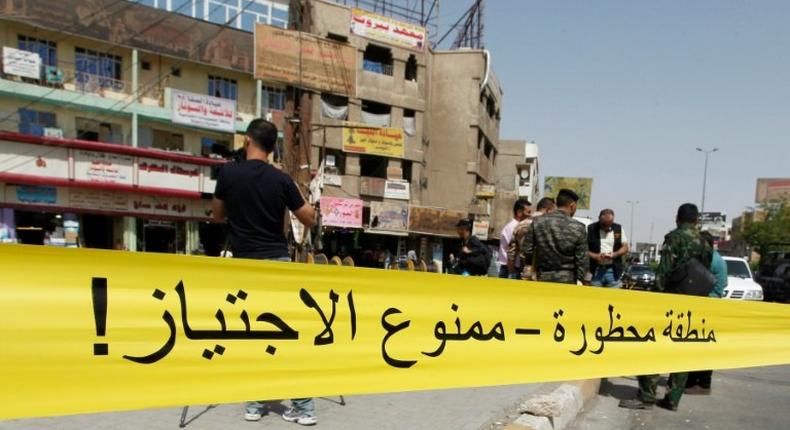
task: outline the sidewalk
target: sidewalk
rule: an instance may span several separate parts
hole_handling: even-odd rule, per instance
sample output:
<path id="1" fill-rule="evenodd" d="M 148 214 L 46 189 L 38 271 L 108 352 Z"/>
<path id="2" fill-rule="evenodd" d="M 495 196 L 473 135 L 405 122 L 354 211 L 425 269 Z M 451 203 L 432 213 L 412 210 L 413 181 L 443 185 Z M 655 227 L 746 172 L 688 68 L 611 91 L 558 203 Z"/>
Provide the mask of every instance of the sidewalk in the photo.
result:
<path id="1" fill-rule="evenodd" d="M 539 384 L 487 388 L 465 389 L 347 397 L 345 407 L 339 404 L 340 397 L 316 399 L 317 414 L 319 419 L 316 429 L 360 430 L 378 429 L 387 430 L 434 430 L 441 429 L 478 430 L 503 417 L 507 410 L 518 404 L 539 388 Z M 0 430 L 20 430 L 24 429 L 47 430 L 170 430 L 177 429 L 181 414 L 180 407 L 132 412 L 110 413 L 39 419 L 7 421 L 0 421 Z M 290 402 L 273 403 L 271 413 L 260 421 L 250 423 L 243 420 L 244 404 L 229 404 L 208 408 L 204 405 L 190 407 L 186 430 L 237 430 L 272 429 L 295 430 L 304 427 L 285 422 L 278 414 L 284 411 Z"/>
<path id="2" fill-rule="evenodd" d="M 631 398 L 636 394 L 637 386 L 635 377 L 611 378 L 604 383 L 594 405 L 568 430 L 673 430 L 677 429 L 694 430 L 740 430 L 744 429 L 775 430 L 788 428 L 788 406 L 790 402 L 790 366 L 768 367 L 715 371 L 713 375 L 713 393 L 708 396 L 683 395 L 678 412 L 672 412 L 659 408 L 649 410 L 635 411 L 619 408 L 618 404 L 621 399 Z"/>

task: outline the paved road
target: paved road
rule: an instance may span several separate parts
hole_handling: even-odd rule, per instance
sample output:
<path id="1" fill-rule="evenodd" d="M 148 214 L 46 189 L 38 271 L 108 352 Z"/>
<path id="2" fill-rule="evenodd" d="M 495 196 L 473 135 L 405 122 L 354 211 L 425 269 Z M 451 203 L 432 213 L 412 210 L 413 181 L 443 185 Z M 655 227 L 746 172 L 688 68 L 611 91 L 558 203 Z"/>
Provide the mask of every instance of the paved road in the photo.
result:
<path id="1" fill-rule="evenodd" d="M 714 372 L 713 393 L 709 396 L 683 396 L 677 413 L 658 408 L 647 411 L 630 411 L 616 407 L 619 400 L 633 397 L 636 392 L 636 378 L 616 378 L 605 381 L 596 402 L 586 414 L 578 420 L 570 430 L 676 430 L 740 430 L 744 429 L 767 430 L 782 430 L 790 428 L 790 366 L 779 366 Z"/>
<path id="2" fill-rule="evenodd" d="M 316 404 L 319 423 L 314 429 L 361 430 L 375 429 L 388 430 L 433 430 L 442 429 L 479 430 L 506 415 L 508 410 L 514 407 L 539 388 L 539 384 L 501 387 L 348 397 L 345 406 L 338 404 L 340 398 L 317 399 Z M 134 412 L 84 415 L 55 418 L 8 421 L 0 421 L 0 430 L 20 430 L 24 429 L 51 430 L 172 430 L 177 429 L 182 409 L 171 408 Z M 303 427 L 283 421 L 276 413 L 283 412 L 288 402 L 271 403 L 272 413 L 258 422 L 249 423 L 242 420 L 243 404 L 222 405 L 208 409 L 204 406 L 190 407 L 187 430 L 233 430 L 280 429 L 295 430 Z"/>

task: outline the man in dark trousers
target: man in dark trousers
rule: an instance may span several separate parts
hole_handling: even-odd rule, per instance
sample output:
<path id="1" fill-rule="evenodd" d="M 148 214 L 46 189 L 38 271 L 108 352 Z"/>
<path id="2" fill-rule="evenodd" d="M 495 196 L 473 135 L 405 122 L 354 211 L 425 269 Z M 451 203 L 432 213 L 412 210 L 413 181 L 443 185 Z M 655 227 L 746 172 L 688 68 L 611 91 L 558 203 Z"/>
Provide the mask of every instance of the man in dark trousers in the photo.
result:
<path id="1" fill-rule="evenodd" d="M 702 238 L 697 224 L 699 215 L 696 205 L 689 203 L 679 206 L 676 219 L 677 228 L 666 235 L 661 251 L 661 259 L 657 270 L 654 291 L 682 294 L 690 294 L 682 289 L 684 285 L 701 285 L 705 283 L 701 276 L 694 276 L 692 267 L 696 264 L 704 271 L 708 270 L 710 286 L 705 294 L 709 294 L 715 285 L 715 279 L 709 271 L 711 265 L 713 253 L 712 247 Z M 637 398 L 620 401 L 620 407 L 631 409 L 650 409 L 655 405 L 676 412 L 688 380 L 688 372 L 671 373 L 667 383 L 667 391 L 663 399 L 657 402 L 656 393 L 660 374 L 638 376 L 639 386 Z"/>
<path id="2" fill-rule="evenodd" d="M 622 275 L 624 267 L 623 256 L 627 255 L 629 251 L 628 240 L 624 233 L 621 225 L 614 222 L 614 211 L 610 209 L 605 209 L 600 212 L 598 221 L 590 225 L 587 230 L 588 254 L 590 261 L 590 271 L 593 276 L 591 286 L 603 286 L 613 288 L 620 288 Z"/>
<path id="3" fill-rule="evenodd" d="M 487 247 L 475 236 L 472 233 L 472 221 L 465 218 L 458 221 L 456 226 L 458 235 L 462 242 L 455 272 L 462 275 L 483 276 L 487 275 L 490 262 L 491 254 Z"/>
<path id="4" fill-rule="evenodd" d="M 246 160 L 237 163 L 231 162 L 224 165 L 218 174 L 213 204 L 213 218 L 219 222 L 227 221 L 229 227 L 230 243 L 234 258 L 245 258 L 290 262 L 288 247 L 284 231 L 286 211 L 290 210 L 307 229 L 317 224 L 315 210 L 306 201 L 292 178 L 269 163 L 269 156 L 274 150 L 278 135 L 276 126 L 262 119 L 255 119 L 249 125 L 246 132 L 244 145 Z M 313 399 L 292 399 L 292 407 L 283 414 L 283 419 L 303 425 L 313 425 L 317 423 Z M 259 421 L 266 410 L 263 402 L 251 402 L 246 406 L 244 418 L 249 421 Z"/>
<path id="5" fill-rule="evenodd" d="M 527 255 L 534 255 L 535 269 L 539 281 L 575 284 L 579 281 L 584 281 L 589 265 L 587 254 L 587 236 L 584 224 L 574 219 L 579 197 L 574 191 L 567 189 L 561 189 L 556 198 L 557 209 L 553 212 L 534 219 L 523 239 L 523 252 Z"/>

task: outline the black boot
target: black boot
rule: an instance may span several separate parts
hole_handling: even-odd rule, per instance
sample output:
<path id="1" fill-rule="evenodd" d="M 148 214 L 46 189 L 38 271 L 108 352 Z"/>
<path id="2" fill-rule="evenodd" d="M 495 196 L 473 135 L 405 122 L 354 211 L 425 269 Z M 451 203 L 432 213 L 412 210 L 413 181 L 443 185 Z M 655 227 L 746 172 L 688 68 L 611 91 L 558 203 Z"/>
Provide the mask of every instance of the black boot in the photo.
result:
<path id="1" fill-rule="evenodd" d="M 655 403 L 651 402 L 645 402 L 639 399 L 630 399 L 626 400 L 620 400 L 619 407 L 623 408 L 639 410 L 652 409 Z"/>

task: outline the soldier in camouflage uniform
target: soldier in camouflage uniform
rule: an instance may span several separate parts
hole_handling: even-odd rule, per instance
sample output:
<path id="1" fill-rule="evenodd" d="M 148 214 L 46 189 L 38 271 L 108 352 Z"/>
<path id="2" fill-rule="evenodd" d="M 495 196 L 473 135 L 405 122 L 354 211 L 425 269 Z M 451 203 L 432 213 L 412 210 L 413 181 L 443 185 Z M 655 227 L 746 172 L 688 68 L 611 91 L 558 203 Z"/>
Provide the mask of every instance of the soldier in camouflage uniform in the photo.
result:
<path id="1" fill-rule="evenodd" d="M 558 194 L 556 200 L 557 210 L 550 214 L 535 218 L 524 236 L 522 246 L 523 252 L 528 256 L 534 254 L 535 271 L 539 281 L 573 284 L 584 280 L 589 265 L 587 251 L 587 235 L 585 226 L 572 218 L 576 211 L 578 196 L 575 192 L 563 188 Z"/>
<path id="2" fill-rule="evenodd" d="M 656 273 L 656 281 L 653 291 L 662 292 L 670 292 L 672 288 L 668 281 L 672 273 L 692 259 L 697 259 L 706 267 L 710 267 L 712 259 L 713 250 L 709 243 L 702 239 L 697 224 L 699 213 L 695 204 L 686 203 L 679 207 L 676 220 L 677 228 L 665 236 L 665 240 L 661 252 L 661 260 Z M 688 372 L 671 373 L 668 380 L 667 391 L 664 398 L 657 402 L 656 395 L 657 385 L 661 375 L 649 375 L 639 376 L 639 390 L 636 399 L 626 400 L 619 402 L 621 407 L 632 409 L 650 409 L 655 404 L 663 408 L 676 411 L 688 378 Z"/>
<path id="3" fill-rule="evenodd" d="M 522 244 L 525 235 L 534 218 L 553 212 L 557 208 L 554 199 L 549 197 L 544 197 L 537 203 L 537 211 L 518 223 L 513 232 L 513 236 L 508 246 L 507 252 L 509 273 L 519 275 L 522 279 L 533 280 L 532 255 L 526 255 L 523 251 Z M 522 269 L 522 273 L 518 273 L 517 262 L 520 262 Z"/>

